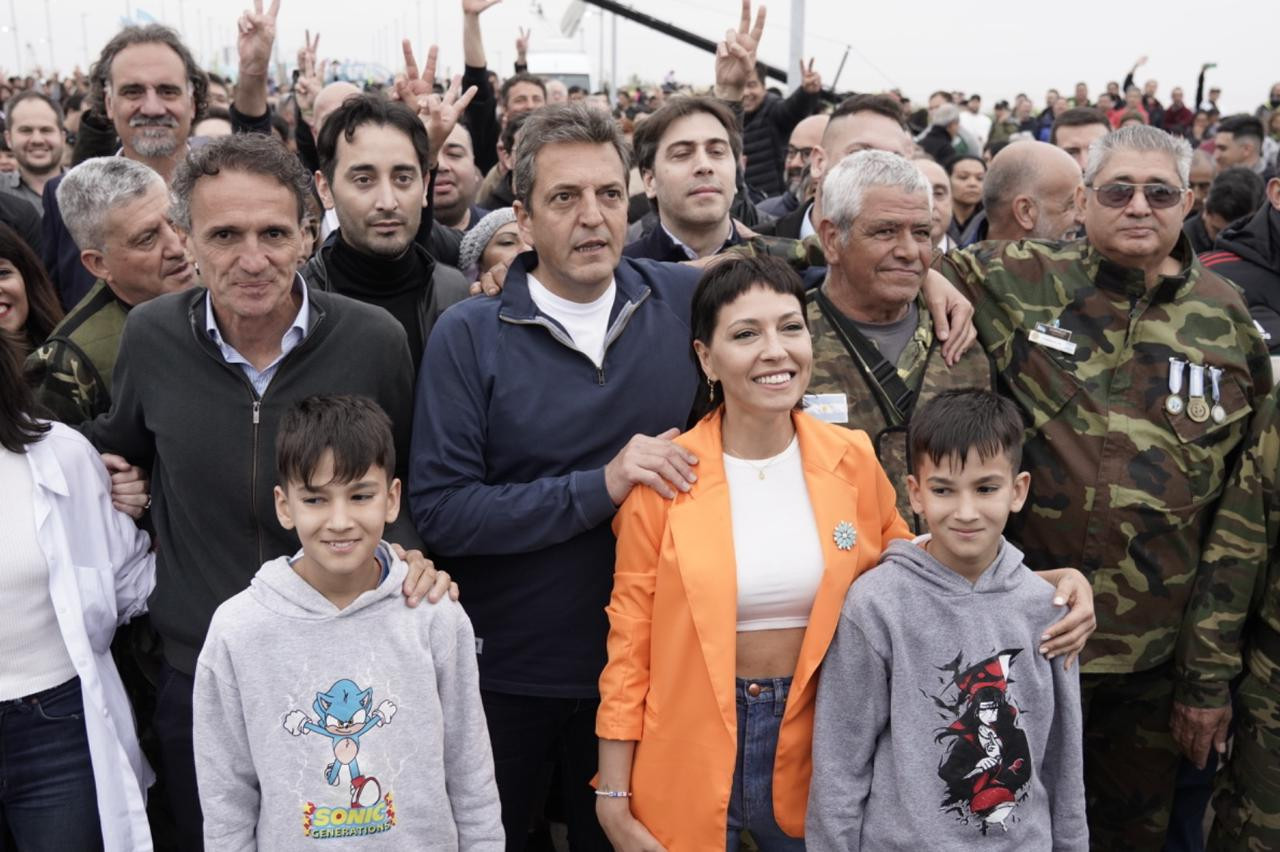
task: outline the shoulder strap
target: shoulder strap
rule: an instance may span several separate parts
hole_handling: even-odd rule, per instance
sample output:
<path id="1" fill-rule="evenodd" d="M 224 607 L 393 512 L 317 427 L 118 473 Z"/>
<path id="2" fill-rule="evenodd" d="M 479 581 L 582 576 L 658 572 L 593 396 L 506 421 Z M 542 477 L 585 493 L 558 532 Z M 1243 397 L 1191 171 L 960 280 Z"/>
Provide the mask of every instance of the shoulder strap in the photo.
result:
<path id="1" fill-rule="evenodd" d="M 814 292 L 818 306 L 851 356 L 867 378 L 879 397 L 886 414 L 892 425 L 903 424 L 914 407 L 916 393 L 898 376 L 897 368 L 886 359 L 875 344 L 867 339 L 846 316 L 836 309 L 822 289 L 818 288 Z"/>

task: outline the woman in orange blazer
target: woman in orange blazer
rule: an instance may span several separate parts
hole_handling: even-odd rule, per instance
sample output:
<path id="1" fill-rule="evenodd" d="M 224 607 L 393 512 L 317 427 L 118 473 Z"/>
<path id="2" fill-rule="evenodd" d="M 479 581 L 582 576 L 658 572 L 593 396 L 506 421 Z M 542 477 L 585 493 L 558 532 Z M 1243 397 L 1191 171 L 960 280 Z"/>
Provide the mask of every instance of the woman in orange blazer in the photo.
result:
<path id="1" fill-rule="evenodd" d="M 824 423 L 795 410 L 809 381 L 812 353 L 801 281 L 784 265 L 764 258 L 722 264 L 706 273 L 694 298 L 693 322 L 697 353 L 716 405 L 712 413 L 676 441 L 699 458 L 697 483 L 670 502 L 649 488 L 634 488 L 613 522 L 618 541 L 607 665 L 601 677 L 597 733 L 601 740 L 599 793 L 631 793 L 597 800 L 600 819 L 616 848 L 657 849 L 719 850 L 747 827 L 763 850 L 802 848 L 803 818 L 807 802 L 816 671 L 832 637 L 847 590 L 858 573 L 875 565 L 889 540 L 910 535 L 895 508 L 895 495 L 865 434 Z M 768 467 L 795 442 L 818 540 L 809 545 L 820 564 L 808 567 L 807 626 L 740 630 L 739 577 L 727 465 L 748 466 L 747 481 L 776 473 Z M 738 735 L 743 709 L 755 711 L 763 722 L 753 721 L 754 743 Z M 734 778 L 746 746 L 755 778 Z M 788 565 L 776 565 L 786 585 Z"/>
<path id="2" fill-rule="evenodd" d="M 616 850 L 735 850 L 741 829 L 749 830 L 761 851 L 801 850 L 811 770 L 811 747 L 818 668 L 833 635 L 846 593 L 858 573 L 875 566 L 889 541 L 910 536 L 895 507 L 895 494 L 865 433 L 820 422 L 798 410 L 813 362 L 802 281 L 785 265 L 767 257 L 724 262 L 706 272 L 694 296 L 692 319 L 695 352 L 710 387 L 711 413 L 675 441 L 699 458 L 697 482 L 671 500 L 644 486 L 633 489 L 614 520 L 617 552 L 606 669 L 602 672 L 596 731 L 600 741 L 597 814 Z M 1091 594 L 1079 572 L 1042 572 L 1064 596 L 1082 601 L 1053 631 L 1091 619 Z M 1057 652 L 1082 648 L 1082 637 L 1053 646 Z"/>

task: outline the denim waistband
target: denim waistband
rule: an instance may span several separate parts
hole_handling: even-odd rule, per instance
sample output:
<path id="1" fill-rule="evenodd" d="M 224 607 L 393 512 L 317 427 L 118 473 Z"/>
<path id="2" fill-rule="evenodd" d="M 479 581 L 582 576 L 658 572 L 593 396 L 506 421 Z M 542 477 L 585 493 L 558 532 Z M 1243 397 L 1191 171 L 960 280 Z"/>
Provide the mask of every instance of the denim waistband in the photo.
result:
<path id="1" fill-rule="evenodd" d="M 789 676 L 780 678 L 735 678 L 735 695 L 737 704 L 741 706 L 748 706 L 756 704 L 772 703 L 784 708 L 793 678 Z"/>
<path id="2" fill-rule="evenodd" d="M 74 689 L 79 689 L 79 678 L 76 676 L 62 683 L 36 693 L 14 699 L 0 700 L 0 711 L 17 707 L 26 704 L 34 704 L 60 696 Z"/>

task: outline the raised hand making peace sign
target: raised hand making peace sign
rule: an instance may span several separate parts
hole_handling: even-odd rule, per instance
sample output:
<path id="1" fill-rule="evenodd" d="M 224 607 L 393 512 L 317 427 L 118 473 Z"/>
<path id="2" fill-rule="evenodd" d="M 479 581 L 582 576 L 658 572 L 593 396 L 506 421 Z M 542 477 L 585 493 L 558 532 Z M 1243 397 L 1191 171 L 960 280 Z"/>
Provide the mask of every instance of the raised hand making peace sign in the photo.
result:
<path id="1" fill-rule="evenodd" d="M 424 67 L 420 75 L 410 41 L 404 38 L 402 45 L 405 62 L 405 72 L 403 76 L 398 76 L 395 83 L 396 94 L 405 104 L 416 111 L 427 130 L 430 144 L 430 164 L 433 169 L 445 141 L 477 91 L 475 86 L 469 87 L 465 93 L 460 93 L 461 76 L 455 76 L 448 89 L 443 95 L 434 94 L 434 83 L 438 49 L 433 45 L 429 49 Z"/>

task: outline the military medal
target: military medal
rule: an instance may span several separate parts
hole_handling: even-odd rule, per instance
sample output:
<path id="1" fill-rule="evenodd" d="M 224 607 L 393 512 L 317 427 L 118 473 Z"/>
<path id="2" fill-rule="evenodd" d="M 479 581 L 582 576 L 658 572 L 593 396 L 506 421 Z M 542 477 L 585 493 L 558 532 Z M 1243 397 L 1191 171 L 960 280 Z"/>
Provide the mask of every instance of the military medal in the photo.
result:
<path id="1" fill-rule="evenodd" d="M 1213 367 L 1209 367 L 1208 370 L 1211 382 L 1212 403 L 1211 414 L 1212 419 L 1216 424 L 1220 424 L 1224 422 L 1226 418 L 1226 413 L 1224 408 L 1220 403 L 1220 379 L 1224 371 L 1220 368 Z"/>
<path id="2" fill-rule="evenodd" d="M 1168 386 L 1170 393 L 1165 402 L 1165 409 L 1171 415 L 1176 416 L 1182 413 L 1185 406 L 1181 397 L 1183 370 L 1187 363 L 1180 359 L 1171 357 L 1169 359 L 1170 365 L 1169 369 Z"/>
<path id="3" fill-rule="evenodd" d="M 1211 414 L 1210 407 L 1204 396 L 1204 377 L 1205 369 L 1203 365 L 1189 364 L 1189 370 L 1187 412 L 1187 416 L 1196 423 L 1202 423 L 1208 420 Z"/>

